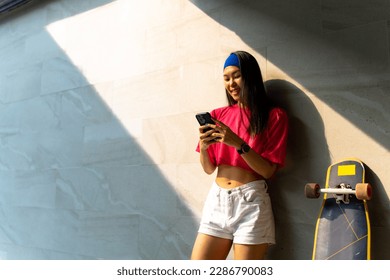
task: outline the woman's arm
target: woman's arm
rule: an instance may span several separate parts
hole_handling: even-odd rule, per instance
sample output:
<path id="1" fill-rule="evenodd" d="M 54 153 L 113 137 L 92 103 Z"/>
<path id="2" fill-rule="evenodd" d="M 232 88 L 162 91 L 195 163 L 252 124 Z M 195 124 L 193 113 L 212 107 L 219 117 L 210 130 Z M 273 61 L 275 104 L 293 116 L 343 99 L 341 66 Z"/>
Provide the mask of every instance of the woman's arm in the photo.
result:
<path id="1" fill-rule="evenodd" d="M 210 175 L 211 174 L 215 171 L 216 167 L 215 165 L 211 163 L 207 150 L 200 150 L 200 161 L 204 171 L 208 174 Z"/>
<path id="2" fill-rule="evenodd" d="M 200 156 L 200 162 L 205 172 L 206 173 L 210 175 L 211 174 L 215 171 L 216 167 L 211 161 L 209 155 L 207 151 L 208 147 L 216 142 L 216 141 L 215 137 L 211 136 L 215 131 L 214 129 L 204 132 L 205 128 L 210 128 L 208 127 L 210 126 L 206 125 L 204 126 L 200 126 L 199 128 L 200 138 L 199 142 Z"/>
<path id="3" fill-rule="evenodd" d="M 242 156 L 242 157 L 251 168 L 252 169 L 262 176 L 263 178 L 268 179 L 274 174 L 277 169 L 277 164 L 273 163 L 270 162 L 262 157 L 253 150 L 251 148 L 248 153 L 240 155 Z"/>

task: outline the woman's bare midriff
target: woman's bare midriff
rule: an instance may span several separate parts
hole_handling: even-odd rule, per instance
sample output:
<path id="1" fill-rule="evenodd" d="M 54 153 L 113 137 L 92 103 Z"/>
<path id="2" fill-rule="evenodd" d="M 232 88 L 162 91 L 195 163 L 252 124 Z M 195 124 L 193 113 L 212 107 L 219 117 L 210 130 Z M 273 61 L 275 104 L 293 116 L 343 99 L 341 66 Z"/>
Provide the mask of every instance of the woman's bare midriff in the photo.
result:
<path id="1" fill-rule="evenodd" d="M 263 179 L 263 177 L 258 174 L 245 170 L 241 168 L 227 165 L 220 165 L 217 172 L 216 183 L 222 188 L 230 189 L 231 188 L 235 188 L 242 185 L 246 184 L 250 182 Z"/>

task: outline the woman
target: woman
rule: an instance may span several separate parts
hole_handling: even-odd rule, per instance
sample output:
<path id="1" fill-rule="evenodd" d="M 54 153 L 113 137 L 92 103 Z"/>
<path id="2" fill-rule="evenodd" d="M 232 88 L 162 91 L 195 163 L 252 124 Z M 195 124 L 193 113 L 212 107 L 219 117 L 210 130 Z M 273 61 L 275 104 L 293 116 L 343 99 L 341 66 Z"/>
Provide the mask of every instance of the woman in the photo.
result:
<path id="1" fill-rule="evenodd" d="M 199 127 L 200 138 L 197 150 L 200 154 L 200 161 L 205 173 L 212 174 L 217 168 L 217 176 L 206 200 L 198 234 L 193 249 L 191 259 L 226 259 L 232 246 L 234 250 L 234 259 L 264 259 L 269 245 L 275 243 L 274 222 L 270 199 L 267 192 L 267 185 L 265 180 L 273 176 L 277 169 L 283 166 L 286 153 L 286 146 L 288 122 L 286 113 L 280 108 L 273 107 L 267 97 L 259 66 L 255 58 L 249 53 L 242 51 L 238 51 L 231 54 L 225 61 L 223 73 L 225 89 L 229 105 L 212 111 L 211 115 L 216 124 L 209 124 Z"/>

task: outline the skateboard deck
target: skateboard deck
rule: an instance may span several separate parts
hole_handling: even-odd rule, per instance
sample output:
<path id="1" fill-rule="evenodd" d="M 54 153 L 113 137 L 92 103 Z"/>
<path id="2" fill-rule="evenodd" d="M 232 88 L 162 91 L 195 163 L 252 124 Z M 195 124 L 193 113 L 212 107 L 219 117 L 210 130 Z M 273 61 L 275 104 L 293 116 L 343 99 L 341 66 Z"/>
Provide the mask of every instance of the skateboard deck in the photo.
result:
<path id="1" fill-rule="evenodd" d="M 312 260 L 366 260 L 371 258 L 371 236 L 368 209 L 366 201 L 371 198 L 371 185 L 365 184 L 365 172 L 364 165 L 359 159 L 346 159 L 328 166 L 325 189 L 320 189 L 318 184 L 308 184 L 315 190 L 317 198 L 322 191 L 324 195 L 322 206 L 317 220 L 314 241 Z M 363 189 L 363 195 L 358 193 Z M 307 192 L 308 185 L 306 186 L 306 196 Z"/>

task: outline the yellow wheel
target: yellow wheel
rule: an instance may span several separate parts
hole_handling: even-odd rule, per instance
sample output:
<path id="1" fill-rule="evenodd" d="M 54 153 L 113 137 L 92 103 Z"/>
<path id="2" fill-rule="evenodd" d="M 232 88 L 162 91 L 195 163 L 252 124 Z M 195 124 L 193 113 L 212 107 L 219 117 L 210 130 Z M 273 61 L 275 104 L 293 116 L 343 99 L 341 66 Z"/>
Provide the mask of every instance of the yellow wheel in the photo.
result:
<path id="1" fill-rule="evenodd" d="M 370 184 L 368 183 L 358 183 L 355 188 L 356 192 L 356 195 L 357 199 L 362 200 L 370 200 L 372 197 L 372 188 Z"/>
<path id="2" fill-rule="evenodd" d="M 318 184 L 314 183 L 309 183 L 305 185 L 305 196 L 308 198 L 318 198 L 320 195 L 320 186 Z"/>

